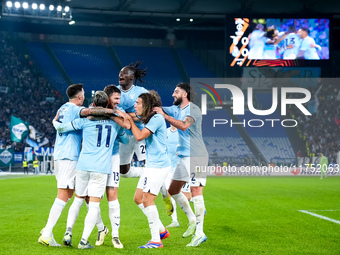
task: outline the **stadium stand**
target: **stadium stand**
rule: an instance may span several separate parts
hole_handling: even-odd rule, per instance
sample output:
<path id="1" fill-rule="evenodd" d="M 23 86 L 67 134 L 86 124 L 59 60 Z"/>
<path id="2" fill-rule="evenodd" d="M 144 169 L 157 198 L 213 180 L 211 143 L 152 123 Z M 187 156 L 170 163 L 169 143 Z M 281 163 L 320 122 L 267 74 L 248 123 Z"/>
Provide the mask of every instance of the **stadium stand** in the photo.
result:
<path id="1" fill-rule="evenodd" d="M 50 120 L 54 117 L 57 109 L 64 101 L 59 91 L 55 90 L 51 85 L 42 75 L 28 55 L 20 41 L 3 35 L 0 35 L 1 41 L 0 50 L 1 54 L 0 65 L 0 86 L 7 89 L 7 95 L 0 100 L 0 148 L 12 148 L 18 152 L 23 152 L 25 146 L 25 142 L 16 143 L 11 141 L 10 136 L 10 120 L 12 115 L 30 123 L 42 136 L 48 138 L 48 143 L 44 146 L 53 146 L 55 138 L 55 131 Z"/>
<path id="2" fill-rule="evenodd" d="M 118 71 L 106 48 L 104 46 L 94 45 L 72 44 L 66 44 L 50 43 L 49 46 L 71 79 L 73 83 L 83 83 L 85 92 L 93 90 L 102 90 L 106 85 L 113 84 L 117 84 L 118 80 Z"/>
<path id="3" fill-rule="evenodd" d="M 248 147 L 243 139 L 235 128 L 236 127 L 230 127 L 230 118 L 225 110 L 210 111 L 207 112 L 207 115 L 204 115 L 203 119 L 202 132 L 203 136 L 208 152 L 212 152 L 216 153 L 218 157 L 222 160 L 226 159 L 228 157 L 237 157 L 242 158 L 248 155 L 252 155 L 252 153 Z M 224 119 L 228 120 L 228 124 L 221 125 L 217 125 L 213 128 L 213 119 Z"/>
<path id="4" fill-rule="evenodd" d="M 59 91 L 64 92 L 68 86 L 68 85 L 61 75 L 60 73 L 51 59 L 49 55 L 48 55 L 41 42 L 30 42 L 27 44 L 27 48 L 35 62 L 37 64 L 44 74 L 44 75 L 56 89 L 57 87 Z"/>
<path id="5" fill-rule="evenodd" d="M 213 72 L 209 71 L 207 67 L 200 62 L 190 51 L 184 48 L 180 48 L 179 50 L 178 48 L 178 52 L 184 65 L 186 70 L 189 77 L 190 78 L 215 78 L 216 76 Z"/>
<path id="6" fill-rule="evenodd" d="M 265 116 L 260 116 L 252 114 L 250 111 L 245 111 L 244 119 L 247 121 L 251 119 L 258 119 L 262 120 L 265 124 L 260 128 L 252 127 L 245 125 L 245 129 L 251 138 L 260 150 L 268 162 L 277 161 L 285 159 L 290 159 L 295 160 L 295 154 L 293 150 L 288 137 L 285 130 L 278 121 L 275 122 L 274 127 L 271 127 L 271 122 L 265 121 L 265 119 L 282 119 L 278 112 L 274 112 L 273 114 Z M 252 123 L 252 125 L 262 125 L 258 120 L 256 123 Z M 240 118 L 240 122 L 244 120 Z"/>
<path id="7" fill-rule="evenodd" d="M 315 112 L 310 116 L 305 116 L 301 111 L 294 107 L 290 109 L 290 113 L 299 123 L 298 129 L 302 137 L 306 141 L 307 151 L 308 155 L 302 155 L 305 156 L 317 156 L 318 153 L 323 152 L 328 159 L 330 163 L 336 162 L 337 152 L 340 151 L 340 105 L 339 103 L 340 99 L 340 90 L 337 84 L 333 84 L 335 80 L 325 80 L 325 82 L 320 81 L 317 88 L 312 91 L 312 100 L 317 98 L 318 106 L 314 108 Z"/>

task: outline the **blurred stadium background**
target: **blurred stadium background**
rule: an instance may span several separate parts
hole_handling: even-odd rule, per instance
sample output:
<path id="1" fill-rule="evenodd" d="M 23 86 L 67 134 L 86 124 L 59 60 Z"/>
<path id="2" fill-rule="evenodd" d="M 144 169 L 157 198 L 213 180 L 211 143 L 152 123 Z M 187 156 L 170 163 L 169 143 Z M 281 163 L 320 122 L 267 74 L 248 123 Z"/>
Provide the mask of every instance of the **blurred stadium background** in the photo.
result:
<path id="1" fill-rule="evenodd" d="M 178 81 L 189 81 L 194 78 L 257 78 L 261 77 L 272 78 L 279 72 L 283 73 L 289 70 L 298 70 L 301 77 L 312 78 L 318 82 L 308 88 L 312 94 L 312 105 L 305 106 L 313 111 L 313 116 L 306 117 L 297 109 L 289 109 L 289 116 L 300 124 L 295 128 L 255 128 L 239 126 L 213 130 L 203 123 L 203 134 L 210 156 L 210 163 L 216 165 L 228 164 L 234 166 L 268 164 L 286 166 L 318 162 L 318 152 L 324 152 L 330 163 L 339 164 L 340 138 L 340 87 L 335 78 L 340 77 L 340 3 L 331 0 L 319 1 L 304 0 L 298 1 L 239 0 L 235 1 L 211 0 L 182 0 L 166 1 L 144 0 L 70 0 L 52 1 L 46 0 L 34 1 L 28 0 L 26 9 L 23 1 L 3 1 L 0 23 L 0 97 L 0 167 L 2 171 L 22 171 L 22 162 L 25 157 L 31 162 L 37 155 L 42 172 L 52 167 L 55 131 L 51 123 L 56 111 L 67 99 L 65 92 L 70 83 L 83 83 L 87 99 L 85 105 L 90 104 L 93 91 L 102 90 L 107 84 L 117 84 L 119 69 L 135 61 L 143 61 L 143 66 L 148 68 L 148 73 L 142 86 L 159 91 L 164 106 L 172 104 L 171 94 Z M 235 13 L 240 17 L 256 15 L 260 17 L 274 15 L 281 18 L 293 17 L 328 17 L 331 21 L 329 30 L 330 60 L 314 63 L 312 67 L 276 68 L 274 74 L 267 68 L 229 67 L 226 62 L 226 18 L 236 18 Z M 12 115 L 30 124 L 30 133 L 21 141 L 14 142 L 10 134 Z M 254 103 L 260 110 L 271 107 L 271 89 L 254 89 Z M 215 113 L 224 119 L 239 121 L 229 108 Z M 255 116 L 246 108 L 245 118 L 263 119 L 261 116 Z M 281 120 L 279 108 L 269 117 Z M 230 106 L 231 99 L 228 95 L 222 101 Z M 32 9 L 32 3 L 37 3 L 37 10 Z"/>

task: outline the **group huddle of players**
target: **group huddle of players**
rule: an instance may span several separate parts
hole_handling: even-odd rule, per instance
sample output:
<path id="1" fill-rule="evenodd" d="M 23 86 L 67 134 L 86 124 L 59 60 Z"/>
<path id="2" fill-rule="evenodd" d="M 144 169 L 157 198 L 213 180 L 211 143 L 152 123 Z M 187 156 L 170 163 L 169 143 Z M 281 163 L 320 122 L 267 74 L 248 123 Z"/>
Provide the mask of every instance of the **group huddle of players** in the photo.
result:
<path id="1" fill-rule="evenodd" d="M 88 207 L 82 236 L 78 245 L 79 250 L 93 248 L 87 240 L 96 224 L 98 229 L 97 245 L 102 245 L 109 231 L 101 219 L 100 203 L 106 191 L 109 207 L 109 216 L 112 228 L 112 243 L 115 248 L 124 248 L 119 238 L 120 210 L 117 193 L 120 177 L 140 177 L 135 194 L 134 201 L 148 219 L 152 240 L 138 248 L 163 248 L 162 240 L 169 237 L 170 233 L 161 222 L 154 200 L 161 191 L 169 215 L 174 213 L 175 201 L 188 217 L 189 225 L 182 237 L 193 237 L 187 246 L 198 246 L 207 240 L 203 227 L 205 208 L 203 196 L 203 188 L 206 183 L 206 178 L 197 175 L 196 166 L 208 165 L 208 154 L 202 138 L 202 115 L 200 109 L 191 102 L 194 95 L 191 85 L 187 83 L 180 83 L 176 85 L 172 96 L 174 101 L 172 106 L 163 107 L 158 93 L 135 85 L 137 81 L 142 82 L 147 70 L 139 68 L 140 62 L 122 68 L 119 74 L 119 86 L 109 85 L 102 90 L 95 93 L 92 108 L 82 108 L 85 93 L 82 84 L 75 84 L 68 87 L 67 92 L 70 101 L 61 106 L 53 122 L 57 135 L 54 149 L 55 173 L 57 181 L 58 194 L 51 209 L 47 223 L 37 242 L 47 246 L 61 246 L 55 240 L 52 232 L 66 204 L 75 192 L 75 197 L 69 210 L 63 244 L 72 247 L 72 230 L 82 205 L 85 201 Z M 133 154 L 137 155 L 139 160 L 146 160 L 144 168 L 129 167 Z M 188 185 L 189 179 L 191 195 L 195 213 L 191 208 L 187 196 L 182 192 L 183 187 Z M 173 217 L 173 222 L 167 228 L 180 226 Z M 166 122 L 177 128 L 178 132 L 174 129 L 166 128 Z M 172 146 L 174 152 L 170 152 Z"/>
<path id="2" fill-rule="evenodd" d="M 316 44 L 314 39 L 309 36 L 309 29 L 304 27 L 297 30 L 294 26 L 289 26 L 288 30 L 284 32 L 281 32 L 273 25 L 266 28 L 261 24 L 257 24 L 256 28 L 249 36 L 249 45 L 248 59 L 255 59 L 303 59 L 316 60 L 320 59 L 318 52 L 322 50 L 321 46 Z"/>

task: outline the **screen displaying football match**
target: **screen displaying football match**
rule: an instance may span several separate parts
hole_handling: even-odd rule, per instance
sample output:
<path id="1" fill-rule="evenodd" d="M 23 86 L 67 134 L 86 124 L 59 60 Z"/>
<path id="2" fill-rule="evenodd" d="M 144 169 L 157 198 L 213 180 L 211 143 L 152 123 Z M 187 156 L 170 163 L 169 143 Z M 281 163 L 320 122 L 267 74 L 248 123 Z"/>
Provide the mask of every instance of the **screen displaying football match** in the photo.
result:
<path id="1" fill-rule="evenodd" d="M 230 66 L 299 66 L 303 65 L 310 60 L 329 60 L 329 44 L 330 46 L 329 33 L 330 21 L 326 18 L 289 18 L 285 19 L 279 18 L 233 18 L 226 22 L 234 24 L 227 24 L 227 59 Z"/>

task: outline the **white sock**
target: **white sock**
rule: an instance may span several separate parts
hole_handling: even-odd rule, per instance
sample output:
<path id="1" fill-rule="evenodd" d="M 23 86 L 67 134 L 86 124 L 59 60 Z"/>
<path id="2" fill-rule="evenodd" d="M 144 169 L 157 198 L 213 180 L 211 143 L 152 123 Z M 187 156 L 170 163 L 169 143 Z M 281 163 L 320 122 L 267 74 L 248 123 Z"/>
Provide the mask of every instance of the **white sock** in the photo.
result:
<path id="1" fill-rule="evenodd" d="M 166 199 L 168 196 L 168 194 L 165 183 L 164 182 L 160 189 L 160 193 L 161 193 L 163 199 Z"/>
<path id="2" fill-rule="evenodd" d="M 112 237 L 118 237 L 119 235 L 120 217 L 120 205 L 118 199 L 117 200 L 111 201 L 108 202 L 109 208 L 109 217 L 111 222 L 112 230 Z"/>
<path id="3" fill-rule="evenodd" d="M 171 197 L 170 199 L 172 203 L 173 207 L 173 214 L 171 215 L 172 219 L 172 221 L 178 222 L 177 214 L 176 209 L 176 204 L 175 200 Z"/>
<path id="4" fill-rule="evenodd" d="M 96 224 L 98 231 L 103 231 L 105 226 L 104 225 L 104 224 L 102 220 L 101 214 L 101 210 L 99 206 L 99 210 L 97 219 Z"/>
<path id="5" fill-rule="evenodd" d="M 192 210 L 186 197 L 182 192 L 179 193 L 175 195 L 172 195 L 173 198 L 177 203 L 183 211 L 184 211 L 188 218 L 190 224 L 196 222 L 195 215 Z"/>
<path id="6" fill-rule="evenodd" d="M 84 198 L 81 198 L 75 197 L 73 202 L 69 209 L 68 214 L 67 221 L 66 232 L 72 234 L 72 230 L 77 218 L 79 214 L 80 209 L 83 204 L 84 200 Z"/>
<path id="7" fill-rule="evenodd" d="M 204 196 L 200 195 L 193 198 L 194 202 L 194 206 L 196 218 L 196 230 L 195 235 L 199 236 L 204 235 L 203 228 L 204 217 L 204 213 L 205 207 L 203 197 Z"/>
<path id="8" fill-rule="evenodd" d="M 144 168 L 142 167 L 130 167 L 129 171 L 125 174 L 120 174 L 120 176 L 127 178 L 140 177 L 142 174 L 144 170 Z"/>
<path id="9" fill-rule="evenodd" d="M 151 241 L 156 242 L 160 242 L 159 228 L 158 224 L 159 220 L 159 217 L 156 205 L 151 205 L 145 208 L 145 215 L 147 216 L 151 233 Z"/>
<path id="10" fill-rule="evenodd" d="M 44 229 L 44 231 L 42 235 L 44 239 L 49 239 L 52 235 L 52 231 L 60 216 L 66 204 L 67 203 L 58 198 L 56 198 L 51 208 L 48 220 L 46 225 Z"/>
<path id="11" fill-rule="evenodd" d="M 100 206 L 100 202 L 89 202 L 89 209 L 85 219 L 84 229 L 83 231 L 82 238 L 81 240 L 85 243 L 86 243 L 96 223 L 100 209 L 99 204 Z"/>
<path id="12" fill-rule="evenodd" d="M 100 231 L 104 230 L 104 224 L 101 217 L 101 210 L 99 206 L 99 212 L 98 217 L 96 221 L 96 225 L 99 232 Z M 88 211 L 89 209 L 89 204 L 86 204 L 87 208 Z"/>
<path id="13" fill-rule="evenodd" d="M 145 215 L 145 208 L 143 204 L 143 203 L 139 204 L 138 206 L 142 211 Z"/>

